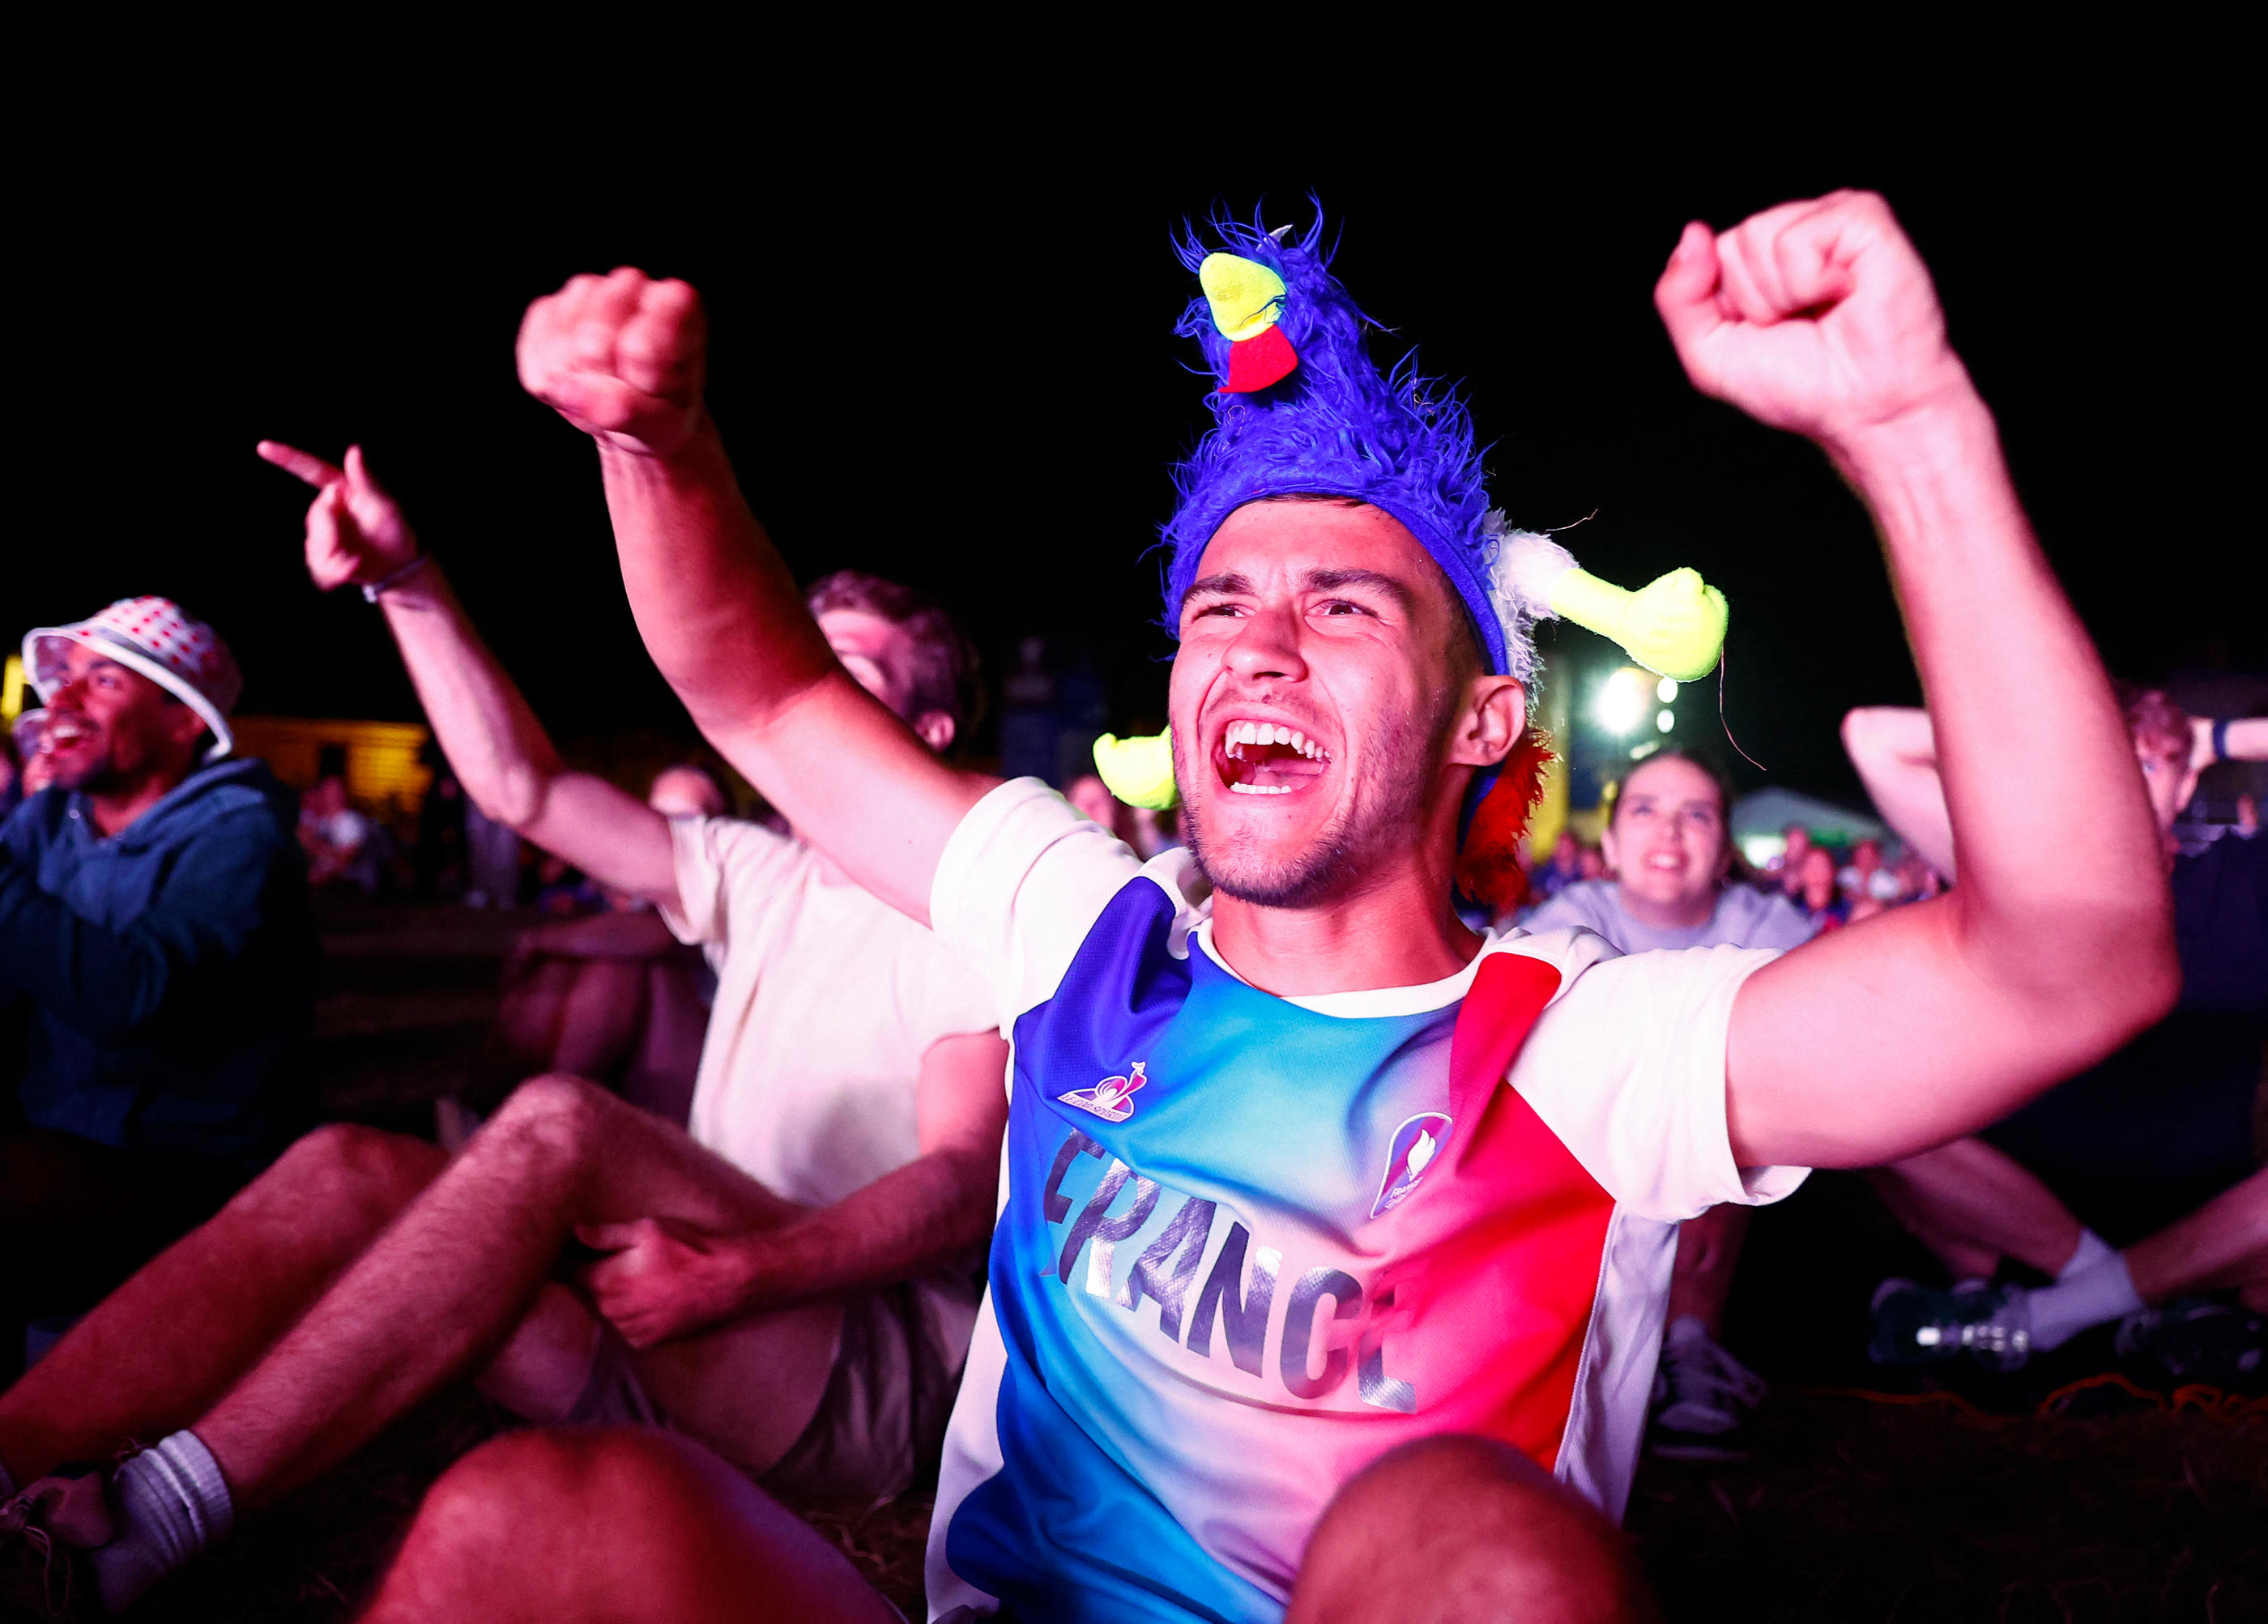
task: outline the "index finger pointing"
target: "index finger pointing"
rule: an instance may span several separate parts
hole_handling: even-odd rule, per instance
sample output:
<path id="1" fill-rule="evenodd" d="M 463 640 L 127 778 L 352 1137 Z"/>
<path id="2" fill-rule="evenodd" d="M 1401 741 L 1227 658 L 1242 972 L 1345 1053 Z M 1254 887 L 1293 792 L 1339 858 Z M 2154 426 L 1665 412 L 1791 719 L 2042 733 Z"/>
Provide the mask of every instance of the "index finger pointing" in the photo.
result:
<path id="1" fill-rule="evenodd" d="M 313 486 L 320 487 L 335 483 L 344 479 L 343 472 L 338 467 L 312 454 L 279 442 L 261 440 L 255 448 L 259 456 Z"/>

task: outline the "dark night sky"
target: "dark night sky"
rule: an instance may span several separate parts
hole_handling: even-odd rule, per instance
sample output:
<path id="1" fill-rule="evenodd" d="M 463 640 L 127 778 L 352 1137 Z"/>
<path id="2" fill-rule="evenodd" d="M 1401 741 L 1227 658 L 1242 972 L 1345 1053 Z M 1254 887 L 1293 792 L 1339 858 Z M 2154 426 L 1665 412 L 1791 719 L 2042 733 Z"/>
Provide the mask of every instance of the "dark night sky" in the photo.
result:
<path id="1" fill-rule="evenodd" d="M 2198 663 L 2267 668 L 2254 469 L 2262 344 L 2257 253 L 2236 246 L 2258 209 L 2259 141 L 2228 48 L 2192 40 L 2183 76 L 2145 74 L 2132 41 L 2109 40 L 2052 67 L 2025 47 L 1913 40 L 1913 62 L 1859 84 L 1821 57 L 1750 67 L 1732 46 L 1359 39 L 1239 76 L 1161 36 L 1041 72 L 967 40 L 909 40 L 895 62 L 709 46 L 690 74 L 606 42 L 349 82 L 320 62 L 177 72 L 158 55 L 75 96 L 70 122 L 40 127 L 16 209 L 30 275 L 15 483 L 55 494 L 41 521 L 14 526 L 0 589 L 4 631 L 159 590 L 217 622 L 240 652 L 249 711 L 412 717 L 416 705 L 373 611 L 307 586 L 298 559 L 300 488 L 251 455 L 263 434 L 334 455 L 359 437 L 552 729 L 566 740 L 684 720 L 644 657 L 622 595 L 587 445 L 516 389 L 510 351 L 519 310 L 572 272 L 628 262 L 692 279 L 711 306 L 713 405 L 754 503 L 802 577 L 851 562 L 924 584 L 967 619 L 995 666 L 1028 630 L 1086 643 L 1108 668 L 1119 724 L 1155 717 L 1164 689 L 1151 542 L 1170 497 L 1164 467 L 1200 427 L 1202 392 L 1170 327 L 1191 290 L 1167 248 L 1174 224 L 1219 202 L 1303 222 L 1313 191 L 1344 231 L 1337 268 L 1371 312 L 1470 393 L 1501 504 L 1531 526 L 1598 516 L 1569 540 L 1591 569 L 1629 585 L 1690 562 L 1733 599 L 1729 707 L 1735 731 L 1779 782 L 1836 791 L 1848 783 L 1832 730 L 1847 705 L 1916 695 L 1892 600 L 1861 513 L 1812 451 L 1690 393 L 1651 313 L 1649 286 L 1686 217 L 1728 224 L 1757 208 L 1846 183 L 1883 190 L 1928 257 L 2051 555 L 2115 667 L 2145 677 Z"/>

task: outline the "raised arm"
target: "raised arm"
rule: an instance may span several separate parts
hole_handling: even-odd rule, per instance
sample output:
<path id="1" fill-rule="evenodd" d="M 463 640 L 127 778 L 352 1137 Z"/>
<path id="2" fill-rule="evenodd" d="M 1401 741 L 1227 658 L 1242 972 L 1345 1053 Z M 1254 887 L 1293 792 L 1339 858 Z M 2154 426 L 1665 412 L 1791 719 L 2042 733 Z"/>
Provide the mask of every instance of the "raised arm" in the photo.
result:
<path id="1" fill-rule="evenodd" d="M 2194 770 L 2201 771 L 2220 761 L 2268 761 L 2268 716 L 2220 720 L 2201 716 L 2191 719 L 2192 742 L 2190 766 Z M 2220 748 L 2216 749 L 2215 736 L 2217 728 L 2220 734 Z"/>
<path id="2" fill-rule="evenodd" d="M 1955 877 L 1955 849 L 1938 768 L 1933 729 L 1927 710 L 1901 707 L 1858 708 L 1846 715 L 1842 731 L 1845 748 L 1877 810 L 1900 840 L 1948 880 Z"/>
<path id="3" fill-rule="evenodd" d="M 1867 1165 L 1947 1140 L 1989 1122 L 2113 1048 L 2169 1009 L 2179 987 L 2160 841 L 2105 672 L 2033 537 L 2007 474 L 1992 418 L 1951 348 L 1928 273 L 1880 197 L 1842 193 L 1767 211 L 1720 236 L 1690 224 L 1657 287 L 1657 305 L 1690 378 L 1702 391 L 1818 442 L 1874 516 L 1927 700 L 1961 878 L 1955 892 L 1826 937 L 1769 966 L 1745 983 L 1734 1006 L 1727 1052 L 1727 1112 L 1740 1163 Z"/>
<path id="4" fill-rule="evenodd" d="M 626 585 L 647 649 L 706 737 L 806 836 L 866 889 L 925 924 L 932 876 L 947 837 L 993 781 L 948 767 L 843 669 L 812 621 L 794 581 L 744 501 L 703 400 L 706 320 L 692 288 L 623 268 L 605 277 L 579 276 L 530 307 L 519 334 L 519 364 L 524 386 L 596 440 Z"/>
<path id="5" fill-rule="evenodd" d="M 397 503 L 370 476 L 357 446 L 348 450 L 343 468 L 280 443 L 262 441 L 258 453 L 318 489 L 306 518 L 306 561 L 311 577 L 324 592 L 349 584 L 380 585 L 378 599 L 439 743 L 470 798 L 482 812 L 613 888 L 674 908 L 678 900 L 670 834 L 663 816 L 602 779 L 568 769 L 525 699 L 479 636 L 434 560 L 424 556 Z"/>

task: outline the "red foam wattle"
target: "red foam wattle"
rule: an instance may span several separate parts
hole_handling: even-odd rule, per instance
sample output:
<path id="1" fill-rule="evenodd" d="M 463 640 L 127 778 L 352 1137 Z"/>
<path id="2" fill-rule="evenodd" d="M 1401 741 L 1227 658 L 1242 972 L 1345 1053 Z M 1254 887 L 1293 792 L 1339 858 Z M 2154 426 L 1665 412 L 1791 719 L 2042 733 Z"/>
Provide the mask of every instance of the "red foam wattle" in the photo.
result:
<path id="1" fill-rule="evenodd" d="M 1222 388 L 1225 393 L 1249 393 L 1263 389 L 1283 379 L 1299 366 L 1299 357 L 1279 327 L 1272 325 L 1251 338 L 1235 342 L 1231 345 L 1229 375 Z"/>

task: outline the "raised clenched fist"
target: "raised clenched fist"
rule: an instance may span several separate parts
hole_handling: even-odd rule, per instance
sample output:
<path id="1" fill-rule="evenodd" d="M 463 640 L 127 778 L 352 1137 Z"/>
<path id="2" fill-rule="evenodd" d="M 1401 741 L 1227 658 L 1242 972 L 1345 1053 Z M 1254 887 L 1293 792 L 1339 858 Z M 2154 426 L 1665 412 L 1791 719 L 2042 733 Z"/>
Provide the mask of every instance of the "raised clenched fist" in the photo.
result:
<path id="1" fill-rule="evenodd" d="M 1834 447 L 1970 390 L 1965 371 L 1947 342 L 1943 316 L 1928 272 L 1884 200 L 1870 193 L 1842 191 L 1766 210 L 1719 235 L 1699 223 L 1689 224 L 1656 288 L 1656 305 L 1690 378 L 1701 392 L 1739 407 L 1766 424 L 1805 434 Z"/>
<path id="2" fill-rule="evenodd" d="M 259 455 L 318 489 L 306 520 L 306 560 L 312 579 L 326 592 L 344 584 L 377 583 L 406 565 L 418 555 L 418 542 L 395 500 L 369 474 L 358 445 L 349 448 L 342 468 L 290 445 L 262 440 L 256 448 Z"/>
<path id="3" fill-rule="evenodd" d="M 557 292 L 532 303 L 523 320 L 518 342 L 518 366 L 524 387 L 605 445 L 642 455 L 671 456 L 691 437 L 702 423 L 706 330 L 698 293 L 681 280 L 657 280 L 626 267 L 606 276 L 578 276 Z"/>

